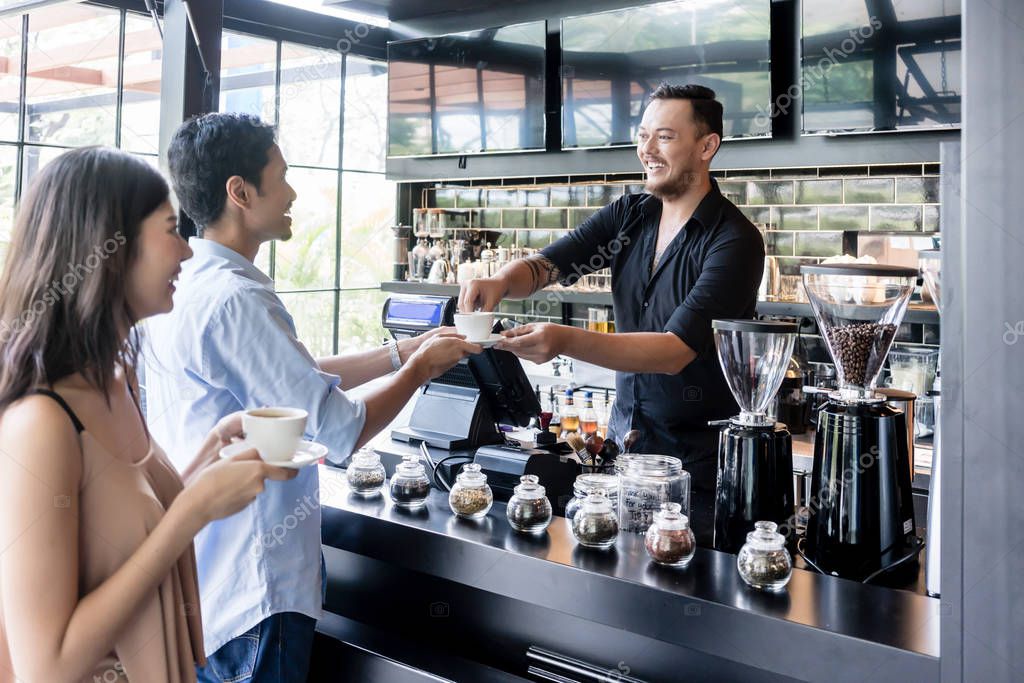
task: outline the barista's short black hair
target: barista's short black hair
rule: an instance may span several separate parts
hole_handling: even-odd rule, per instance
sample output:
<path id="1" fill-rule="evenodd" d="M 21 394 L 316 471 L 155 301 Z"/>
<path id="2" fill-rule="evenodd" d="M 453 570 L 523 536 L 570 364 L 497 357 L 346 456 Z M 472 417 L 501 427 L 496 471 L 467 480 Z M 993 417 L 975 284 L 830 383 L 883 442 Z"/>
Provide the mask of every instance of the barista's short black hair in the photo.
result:
<path id="1" fill-rule="evenodd" d="M 694 121 L 697 126 L 701 136 L 711 133 L 716 133 L 721 139 L 723 135 L 723 105 L 715 99 L 716 95 L 712 89 L 697 84 L 674 85 L 663 82 L 650 94 L 650 101 L 662 99 L 685 99 L 691 101 Z"/>
<path id="2" fill-rule="evenodd" d="M 172 138 L 168 151 L 168 161 L 173 189 L 185 213 L 193 220 L 200 231 L 220 217 L 227 201 L 226 180 L 233 176 L 240 176 L 259 190 L 262 170 L 268 163 L 270 150 L 275 143 L 275 128 L 252 115 L 232 113 L 212 113 L 190 119 L 181 125 Z"/>

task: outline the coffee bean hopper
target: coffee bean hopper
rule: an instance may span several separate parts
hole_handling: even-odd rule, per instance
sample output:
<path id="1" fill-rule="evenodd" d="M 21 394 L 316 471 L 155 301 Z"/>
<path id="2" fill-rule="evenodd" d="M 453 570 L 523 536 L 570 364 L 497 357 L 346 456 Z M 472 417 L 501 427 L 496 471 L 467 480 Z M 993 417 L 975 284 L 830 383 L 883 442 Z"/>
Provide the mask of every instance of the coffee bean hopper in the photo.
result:
<path id="1" fill-rule="evenodd" d="M 916 269 L 897 266 L 855 263 L 802 266 L 803 282 L 821 334 L 834 361 L 839 386 L 819 412 L 814 452 L 809 521 L 801 551 L 808 563 L 824 573 L 866 582 L 887 574 L 917 571 L 917 556 L 923 545 L 916 536 L 905 413 L 886 404 L 885 397 L 876 392 L 876 382 L 908 305 L 918 274 Z"/>

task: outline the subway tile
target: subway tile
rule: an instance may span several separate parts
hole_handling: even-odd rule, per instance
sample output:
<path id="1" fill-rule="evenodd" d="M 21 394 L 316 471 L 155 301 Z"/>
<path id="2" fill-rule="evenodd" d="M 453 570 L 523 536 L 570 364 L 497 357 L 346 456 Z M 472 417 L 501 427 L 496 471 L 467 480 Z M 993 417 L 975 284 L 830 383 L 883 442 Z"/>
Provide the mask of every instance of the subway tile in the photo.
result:
<path id="1" fill-rule="evenodd" d="M 936 232 L 940 231 L 940 207 L 937 205 L 925 205 L 923 208 L 923 228 L 924 232 Z"/>
<path id="2" fill-rule="evenodd" d="M 525 199 L 525 206 L 532 207 L 545 207 L 549 206 L 549 189 L 545 187 L 543 188 L 531 188 L 523 191 Z"/>
<path id="3" fill-rule="evenodd" d="M 919 343 L 922 341 L 921 326 L 919 325 L 904 322 L 899 327 L 895 336 L 894 341 L 900 342 Z"/>
<path id="4" fill-rule="evenodd" d="M 904 175 L 919 176 L 922 172 L 922 164 L 899 164 L 897 165 L 871 165 L 870 170 L 870 176 L 887 176 Z"/>
<path id="5" fill-rule="evenodd" d="M 478 189 L 460 189 L 456 191 L 456 206 L 460 208 L 479 207 L 482 205 L 482 190 Z"/>
<path id="6" fill-rule="evenodd" d="M 918 205 L 894 205 L 890 206 L 871 206 L 871 231 L 920 231 L 922 227 L 922 208 Z"/>
<path id="7" fill-rule="evenodd" d="M 755 225 L 768 225 L 770 222 L 770 212 L 768 207 L 756 207 L 744 206 L 740 208 L 741 212 Z"/>
<path id="8" fill-rule="evenodd" d="M 747 181 L 747 203 L 752 205 L 775 204 L 793 204 L 793 181 Z"/>
<path id="9" fill-rule="evenodd" d="M 730 170 L 726 172 L 726 177 L 730 179 L 768 179 L 771 177 L 771 173 L 770 169 L 753 170 L 749 169 L 738 169 L 736 170 Z"/>
<path id="10" fill-rule="evenodd" d="M 483 229 L 497 229 L 501 227 L 502 211 L 499 209 L 492 209 L 488 208 L 477 211 L 477 224 Z"/>
<path id="11" fill-rule="evenodd" d="M 941 337 L 940 325 L 922 324 L 922 340 L 924 344 L 940 345 Z"/>
<path id="12" fill-rule="evenodd" d="M 894 182 L 892 178 L 857 178 L 844 180 L 845 186 L 845 203 L 849 204 L 860 203 L 892 203 L 894 199 Z"/>
<path id="13" fill-rule="evenodd" d="M 834 177 L 846 177 L 865 176 L 869 175 L 869 167 L 865 166 L 835 166 L 831 167 L 823 167 L 819 168 L 819 178 Z"/>
<path id="14" fill-rule="evenodd" d="M 599 207 L 609 204 L 622 196 L 623 190 L 622 185 L 595 184 L 587 186 L 587 205 Z"/>
<path id="15" fill-rule="evenodd" d="M 896 202 L 905 204 L 916 203 L 937 203 L 939 199 L 939 178 L 935 176 L 924 176 L 920 177 L 902 177 L 896 178 Z"/>
<path id="16" fill-rule="evenodd" d="M 777 207 L 778 220 L 777 228 L 784 230 L 818 230 L 818 207 L 813 206 L 811 207 Z"/>
<path id="17" fill-rule="evenodd" d="M 747 204 L 747 183 L 743 181 L 735 181 L 723 180 L 718 183 L 721 194 L 734 204 L 739 205 Z"/>
<path id="18" fill-rule="evenodd" d="M 549 205 L 553 207 L 567 207 L 584 206 L 586 202 L 586 195 L 584 187 L 580 186 L 554 186 L 550 188 L 549 199 Z"/>
<path id="19" fill-rule="evenodd" d="M 794 252 L 794 233 L 788 232 L 766 231 L 764 234 L 766 254 L 778 256 L 792 256 Z"/>
<path id="20" fill-rule="evenodd" d="M 432 206 L 436 208 L 454 208 L 456 200 L 456 190 L 451 188 L 446 188 L 442 189 L 437 189 L 433 191 L 433 199 Z"/>
<path id="21" fill-rule="evenodd" d="M 869 206 L 861 206 L 851 205 L 849 206 L 823 206 L 819 208 L 819 230 L 867 230 L 869 225 Z"/>
<path id="22" fill-rule="evenodd" d="M 520 207 L 525 205 L 525 196 L 521 191 L 512 189 L 491 189 L 487 191 L 487 207 L 494 207 L 502 208 L 511 207 Z"/>
<path id="23" fill-rule="evenodd" d="M 502 211 L 502 227 L 505 229 L 519 229 L 532 228 L 532 212 L 525 209 L 506 209 Z"/>
<path id="24" fill-rule="evenodd" d="M 784 257 L 779 257 L 777 261 L 781 275 L 796 276 L 800 276 L 800 266 L 805 265 L 818 263 L 818 259 L 814 258 Z"/>
<path id="25" fill-rule="evenodd" d="M 498 308 L 498 312 L 507 315 L 525 315 L 528 311 L 530 302 L 521 300 L 520 301 L 508 300 L 507 299 L 500 302 Z"/>
<path id="26" fill-rule="evenodd" d="M 840 255 L 842 251 L 842 232 L 801 232 L 796 234 L 795 253 L 799 256 L 805 256 L 824 257 Z"/>
<path id="27" fill-rule="evenodd" d="M 796 204 L 843 204 L 843 181 L 839 179 L 825 180 L 816 179 L 812 180 L 796 180 Z"/>
<path id="28" fill-rule="evenodd" d="M 527 244 L 523 245 L 532 248 L 539 249 L 544 247 L 551 243 L 551 233 L 547 231 L 532 230 L 520 234 L 525 234 L 527 238 Z"/>
<path id="29" fill-rule="evenodd" d="M 539 229 L 541 228 L 548 229 L 563 229 L 566 227 L 567 213 L 566 209 L 556 208 L 543 208 L 535 210 L 535 227 Z"/>
<path id="30" fill-rule="evenodd" d="M 570 210 L 569 225 L 570 228 L 574 228 L 580 225 L 588 218 L 599 210 L 595 208 L 575 208 Z"/>
<path id="31" fill-rule="evenodd" d="M 515 246 L 516 235 L 515 231 L 508 230 L 510 231 L 502 231 L 499 233 L 494 241 L 494 246 L 499 247 L 508 247 L 510 248 Z"/>

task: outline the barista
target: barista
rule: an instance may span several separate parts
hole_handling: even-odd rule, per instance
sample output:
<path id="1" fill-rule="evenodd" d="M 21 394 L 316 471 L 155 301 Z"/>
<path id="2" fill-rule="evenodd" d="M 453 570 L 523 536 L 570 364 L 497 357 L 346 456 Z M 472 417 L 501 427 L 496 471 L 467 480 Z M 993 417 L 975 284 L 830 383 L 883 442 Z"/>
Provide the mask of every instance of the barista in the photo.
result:
<path id="1" fill-rule="evenodd" d="M 692 477 L 692 510 L 697 534 L 712 527 L 716 469 L 717 429 L 708 428 L 708 421 L 728 418 L 739 411 L 717 363 L 710 322 L 716 318 L 753 318 L 764 261 L 764 243 L 758 230 L 721 192 L 708 171 L 723 134 L 722 106 L 710 89 L 696 85 L 676 86 L 661 84 L 652 94 L 637 133 L 637 154 L 647 176 L 646 193 L 625 196 L 592 215 L 577 228 L 536 255 L 511 262 L 492 277 L 472 280 L 462 284 L 459 305 L 461 311 L 494 310 L 503 298 L 524 298 L 554 282 L 572 286 L 583 276 L 610 267 L 616 334 L 609 334 L 550 323 L 526 324 L 508 332 L 498 346 L 539 364 L 561 354 L 616 370 L 616 398 L 609 425 L 609 435 L 619 443 L 632 428 L 641 432 L 634 451 L 679 456 Z"/>

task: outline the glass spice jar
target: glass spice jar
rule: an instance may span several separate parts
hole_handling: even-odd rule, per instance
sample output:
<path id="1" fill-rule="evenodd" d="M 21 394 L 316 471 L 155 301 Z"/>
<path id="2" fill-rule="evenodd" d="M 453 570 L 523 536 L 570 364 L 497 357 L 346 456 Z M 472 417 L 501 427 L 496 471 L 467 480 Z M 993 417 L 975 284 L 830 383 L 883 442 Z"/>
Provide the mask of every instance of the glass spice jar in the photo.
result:
<path id="1" fill-rule="evenodd" d="M 396 506 L 408 509 L 421 507 L 426 501 L 430 492 L 430 483 L 422 465 L 417 456 L 405 456 L 402 463 L 397 466 L 395 473 L 391 479 L 390 492 L 392 500 Z"/>
<path id="2" fill-rule="evenodd" d="M 687 516 L 681 513 L 681 504 L 672 502 L 662 504 L 661 510 L 655 513 L 653 522 L 645 534 L 645 547 L 650 557 L 658 564 L 682 567 L 688 565 L 695 552 L 695 538 Z"/>
<path id="3" fill-rule="evenodd" d="M 574 496 L 566 504 L 564 516 L 570 522 L 582 504 L 583 500 L 590 494 L 600 490 L 604 490 L 612 505 L 613 511 L 618 515 L 618 499 L 619 479 L 618 475 L 597 473 L 578 474 L 573 485 Z"/>
<path id="4" fill-rule="evenodd" d="M 379 494 L 384 485 L 386 476 L 385 470 L 380 461 L 379 455 L 371 449 L 362 449 L 353 455 L 350 463 L 346 471 L 346 478 L 351 491 L 359 495 L 368 497 Z"/>
<path id="5" fill-rule="evenodd" d="M 785 546 L 786 538 L 777 532 L 777 524 L 769 521 L 757 521 L 755 525 L 755 530 L 747 534 L 747 543 L 740 549 L 737 559 L 737 568 L 743 581 L 752 587 L 760 590 L 775 591 L 783 589 L 790 580 L 792 573 L 792 559 Z"/>
<path id="6" fill-rule="evenodd" d="M 679 503 L 684 514 L 688 514 L 690 505 L 690 474 L 682 468 L 681 459 L 671 456 L 648 454 L 626 454 L 616 459 L 616 467 L 620 480 L 619 505 L 619 526 L 623 533 L 645 534 L 655 514 L 666 501 Z"/>
<path id="7" fill-rule="evenodd" d="M 575 514 L 572 520 L 572 532 L 577 541 L 585 547 L 603 549 L 609 548 L 614 544 L 618 534 L 619 525 L 617 516 L 613 510 L 610 501 L 603 491 L 598 491 L 587 496 L 580 508 Z"/>
<path id="8" fill-rule="evenodd" d="M 463 467 L 462 471 L 458 475 L 449 495 L 449 503 L 452 510 L 457 516 L 468 519 L 474 519 L 486 516 L 493 503 L 493 494 L 488 484 L 486 475 L 481 472 L 481 466 L 476 463 L 469 463 Z"/>
<path id="9" fill-rule="evenodd" d="M 533 533 L 543 532 L 551 522 L 552 516 L 552 506 L 546 495 L 545 488 L 539 484 L 539 478 L 535 475 L 525 475 L 520 478 L 521 483 L 514 488 L 514 493 L 506 506 L 506 516 L 513 529 L 520 532 Z"/>

